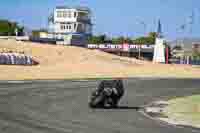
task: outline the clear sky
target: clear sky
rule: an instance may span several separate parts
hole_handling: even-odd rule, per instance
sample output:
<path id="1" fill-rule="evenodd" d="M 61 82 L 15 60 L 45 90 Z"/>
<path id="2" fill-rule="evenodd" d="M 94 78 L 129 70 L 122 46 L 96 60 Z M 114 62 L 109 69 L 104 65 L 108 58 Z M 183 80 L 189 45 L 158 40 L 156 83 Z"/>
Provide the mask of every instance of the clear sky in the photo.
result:
<path id="1" fill-rule="evenodd" d="M 143 35 L 146 30 L 146 33 L 150 31 L 156 31 L 157 22 L 160 17 L 163 28 L 163 31 L 166 38 L 173 39 L 177 37 L 189 36 L 192 37 L 200 37 L 200 0 L 1 0 L 0 9 L 0 19 L 7 19 L 11 20 L 16 21 L 32 29 L 37 28 L 47 27 L 47 17 L 55 7 L 60 5 L 75 6 L 80 5 L 84 6 L 88 6 L 93 11 L 94 34 L 102 34 L 104 33 L 110 36 L 124 36 L 135 37 Z M 179 29 L 184 26 L 180 25 L 187 24 L 183 31 Z M 144 26 L 143 21 L 146 25 L 145 29 Z M 192 25 L 188 24 L 192 22 Z M 193 18 L 193 21 L 190 19 Z M 189 17 L 193 15 L 193 17 Z"/>

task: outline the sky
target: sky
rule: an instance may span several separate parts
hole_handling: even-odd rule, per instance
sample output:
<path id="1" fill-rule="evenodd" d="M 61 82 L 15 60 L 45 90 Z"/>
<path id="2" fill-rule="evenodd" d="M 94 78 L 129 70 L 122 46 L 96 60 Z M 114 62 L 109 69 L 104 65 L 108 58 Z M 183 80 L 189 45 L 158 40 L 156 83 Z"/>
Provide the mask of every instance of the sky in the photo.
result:
<path id="1" fill-rule="evenodd" d="M 147 35 L 148 32 L 155 31 L 157 30 L 157 23 L 160 18 L 162 25 L 163 35 L 168 39 L 173 39 L 183 37 L 200 37 L 200 0 L 1 0 L 0 9 L 0 19 L 8 19 L 14 21 L 16 21 L 20 24 L 32 29 L 46 28 L 48 24 L 47 21 L 48 16 L 53 10 L 57 6 L 63 5 L 70 6 L 85 6 L 89 7 L 92 11 L 92 20 L 94 25 L 93 30 L 93 34 L 105 34 L 111 37 L 120 36 L 125 36 L 135 38 L 135 37 Z"/>

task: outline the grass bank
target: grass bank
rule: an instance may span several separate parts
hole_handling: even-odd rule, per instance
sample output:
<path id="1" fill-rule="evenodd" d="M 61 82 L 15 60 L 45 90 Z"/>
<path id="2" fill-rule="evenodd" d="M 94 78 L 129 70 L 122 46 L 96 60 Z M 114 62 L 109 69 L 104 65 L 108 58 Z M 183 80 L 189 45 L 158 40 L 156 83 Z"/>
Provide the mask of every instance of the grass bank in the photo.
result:
<path id="1" fill-rule="evenodd" d="M 169 106 L 166 107 L 164 113 L 164 114 L 168 116 L 170 120 L 177 122 L 175 123 L 180 123 L 182 125 L 187 125 L 196 127 L 200 128 L 200 95 L 195 95 L 193 96 L 185 97 L 181 98 L 173 99 L 169 101 Z"/>

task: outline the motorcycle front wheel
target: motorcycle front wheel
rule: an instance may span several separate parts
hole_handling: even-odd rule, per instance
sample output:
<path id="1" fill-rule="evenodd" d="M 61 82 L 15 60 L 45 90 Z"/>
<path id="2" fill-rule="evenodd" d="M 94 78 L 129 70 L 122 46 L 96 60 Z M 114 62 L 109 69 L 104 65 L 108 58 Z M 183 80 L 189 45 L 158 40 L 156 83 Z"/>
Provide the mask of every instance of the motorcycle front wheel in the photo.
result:
<path id="1" fill-rule="evenodd" d="M 91 102 L 90 100 L 89 105 L 91 108 L 100 108 L 104 107 L 104 103 L 105 97 L 104 95 L 99 95 L 99 96 L 91 98 Z"/>

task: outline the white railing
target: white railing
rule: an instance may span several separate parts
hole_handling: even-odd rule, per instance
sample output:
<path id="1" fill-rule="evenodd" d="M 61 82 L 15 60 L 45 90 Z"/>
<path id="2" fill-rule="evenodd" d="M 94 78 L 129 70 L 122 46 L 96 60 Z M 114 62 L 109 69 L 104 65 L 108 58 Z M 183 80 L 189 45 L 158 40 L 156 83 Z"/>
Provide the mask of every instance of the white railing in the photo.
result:
<path id="1" fill-rule="evenodd" d="M 0 36 L 0 39 L 15 39 L 17 37 L 15 36 Z"/>
<path id="2" fill-rule="evenodd" d="M 28 41 L 29 40 L 29 36 L 0 36 L 0 39 L 14 39 L 18 41 Z"/>
<path id="3" fill-rule="evenodd" d="M 17 36 L 16 39 L 18 41 L 28 41 L 29 40 L 29 36 Z"/>

